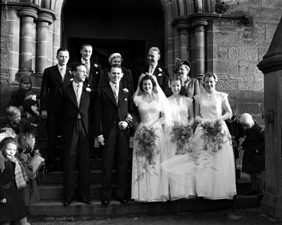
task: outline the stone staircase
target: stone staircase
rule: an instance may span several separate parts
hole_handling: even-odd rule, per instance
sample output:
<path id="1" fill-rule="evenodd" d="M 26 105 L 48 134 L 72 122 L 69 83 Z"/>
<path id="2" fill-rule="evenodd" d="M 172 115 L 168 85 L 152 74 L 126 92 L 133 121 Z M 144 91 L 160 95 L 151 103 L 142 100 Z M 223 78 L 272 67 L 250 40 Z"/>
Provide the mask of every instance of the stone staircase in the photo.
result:
<path id="1" fill-rule="evenodd" d="M 245 174 L 241 174 L 241 178 L 237 180 L 237 191 L 238 195 L 232 200 L 206 200 L 202 199 L 192 200 L 182 200 L 154 203 L 139 203 L 132 200 L 127 203 L 129 204 L 121 204 L 112 198 L 109 206 L 106 207 L 100 204 L 101 195 L 100 191 L 101 175 L 101 160 L 93 155 L 91 161 L 91 193 L 92 205 L 87 205 L 74 201 L 71 205 L 66 207 L 62 204 L 63 188 L 63 172 L 40 173 L 39 180 L 39 190 L 41 201 L 29 207 L 31 216 L 56 217 L 83 217 L 92 218 L 128 216 L 145 215 L 170 214 L 179 213 L 186 213 L 198 211 L 205 211 L 231 209 L 255 207 L 259 205 L 261 199 L 256 196 L 243 196 L 243 192 L 250 189 L 250 182 L 248 176 Z M 127 195 L 130 200 L 131 166 L 131 160 L 129 157 L 128 176 L 128 190 Z M 42 137 L 39 141 L 39 145 L 41 148 L 41 153 L 44 154 L 47 139 Z M 59 154 L 60 148 L 60 143 L 58 143 L 57 149 Z M 114 181 L 115 175 L 113 170 L 113 190 L 114 188 Z M 92 152 L 99 151 L 96 147 Z"/>

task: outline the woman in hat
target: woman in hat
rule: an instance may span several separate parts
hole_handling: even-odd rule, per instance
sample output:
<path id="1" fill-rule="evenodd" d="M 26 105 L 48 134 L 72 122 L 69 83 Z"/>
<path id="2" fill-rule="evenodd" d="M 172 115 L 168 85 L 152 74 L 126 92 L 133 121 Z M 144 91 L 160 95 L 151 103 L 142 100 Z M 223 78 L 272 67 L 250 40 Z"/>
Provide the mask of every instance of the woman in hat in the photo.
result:
<path id="1" fill-rule="evenodd" d="M 12 93 L 12 94 L 9 105 L 15 106 L 20 108 L 21 110 L 22 108 L 22 102 L 23 102 L 25 98 L 27 93 L 31 91 L 32 87 L 32 82 L 30 76 L 29 76 L 26 75 L 21 77 L 19 85 L 19 90 L 16 91 Z"/>
<path id="2" fill-rule="evenodd" d="M 192 98 L 196 95 L 199 94 L 200 94 L 200 89 L 199 82 L 197 79 L 193 78 L 190 77 L 189 74 L 191 67 L 191 66 L 190 62 L 177 58 L 176 61 L 174 69 L 174 73 L 176 73 L 178 77 L 180 77 L 181 78 L 183 87 L 185 87 L 186 93 L 185 91 L 185 96 Z"/>

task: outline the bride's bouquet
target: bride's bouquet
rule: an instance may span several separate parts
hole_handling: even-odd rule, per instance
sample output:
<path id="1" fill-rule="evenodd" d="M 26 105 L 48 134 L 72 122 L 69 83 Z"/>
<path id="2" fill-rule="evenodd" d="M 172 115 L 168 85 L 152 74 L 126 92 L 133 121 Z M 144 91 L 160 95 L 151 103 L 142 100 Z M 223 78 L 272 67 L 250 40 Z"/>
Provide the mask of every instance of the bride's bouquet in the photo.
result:
<path id="1" fill-rule="evenodd" d="M 171 135 L 171 141 L 172 143 L 176 143 L 176 150 L 175 154 L 178 155 L 192 152 L 192 149 L 189 144 L 191 138 L 193 134 L 193 128 L 189 125 L 185 125 L 177 123 L 175 123 L 172 128 L 170 135 Z"/>
<path id="2" fill-rule="evenodd" d="M 155 163 L 153 159 L 155 154 L 159 154 L 159 151 L 155 143 L 157 136 L 155 130 L 156 129 L 152 127 L 142 126 L 136 133 L 134 138 L 134 142 L 135 140 L 137 146 L 136 151 L 136 155 L 140 156 L 145 157 L 149 164 L 150 165 L 155 165 Z"/>
<path id="3" fill-rule="evenodd" d="M 204 145 L 203 146 L 204 150 L 208 150 L 208 146 L 210 146 L 213 152 L 217 152 L 217 151 L 222 149 L 222 144 L 226 142 L 224 139 L 224 138 L 226 135 L 222 128 L 223 123 L 222 120 L 217 120 L 215 121 L 207 121 L 202 123 L 201 126 L 203 130 L 201 137 L 204 141 Z"/>

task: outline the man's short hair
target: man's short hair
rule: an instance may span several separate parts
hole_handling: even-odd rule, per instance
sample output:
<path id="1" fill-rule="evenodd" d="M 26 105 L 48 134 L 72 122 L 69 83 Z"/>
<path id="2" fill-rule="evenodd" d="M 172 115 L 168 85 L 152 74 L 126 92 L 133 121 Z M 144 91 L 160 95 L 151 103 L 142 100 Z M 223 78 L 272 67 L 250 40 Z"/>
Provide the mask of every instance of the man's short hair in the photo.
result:
<path id="1" fill-rule="evenodd" d="M 15 106 L 8 106 L 6 109 L 6 115 L 7 117 L 11 117 L 21 115 L 21 112 L 19 108 Z"/>
<path id="2" fill-rule="evenodd" d="M 93 48 L 92 45 L 91 45 L 87 43 L 86 43 L 82 45 L 80 49 L 81 50 L 85 48 L 83 47 L 89 47 Z"/>
<path id="3" fill-rule="evenodd" d="M 113 64 L 112 66 L 111 64 L 110 71 L 113 69 L 111 68 L 120 68 L 122 71 L 122 66 L 117 64 Z"/>
<path id="4" fill-rule="evenodd" d="M 84 66 L 86 68 L 85 64 L 81 63 L 73 63 L 71 66 L 71 71 L 77 71 L 77 68 L 80 66 Z"/>
<path id="5" fill-rule="evenodd" d="M 151 47 L 148 52 L 150 51 L 154 51 L 158 52 L 159 56 L 161 56 L 161 53 L 159 48 L 157 47 Z"/>
<path id="6" fill-rule="evenodd" d="M 69 52 L 68 49 L 64 48 L 59 48 L 57 51 L 57 56 L 61 51 L 65 51 Z"/>

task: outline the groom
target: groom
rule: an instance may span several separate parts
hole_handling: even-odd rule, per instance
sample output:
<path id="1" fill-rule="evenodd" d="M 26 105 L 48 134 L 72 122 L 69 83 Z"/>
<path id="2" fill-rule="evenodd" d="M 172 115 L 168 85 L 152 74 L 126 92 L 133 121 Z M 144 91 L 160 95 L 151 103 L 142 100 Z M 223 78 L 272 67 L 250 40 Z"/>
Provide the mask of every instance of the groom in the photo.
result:
<path id="1" fill-rule="evenodd" d="M 126 189 L 127 173 L 128 152 L 129 144 L 129 127 L 132 123 L 132 116 L 131 116 L 135 109 L 135 105 L 128 90 L 126 89 L 119 88 L 121 79 L 123 77 L 122 68 L 120 65 L 112 65 L 109 72 L 108 71 L 109 83 L 104 87 L 96 91 L 94 102 L 95 102 L 94 115 L 94 131 L 99 145 L 103 146 L 102 153 L 102 205 L 109 205 L 111 193 L 111 180 L 114 160 L 115 160 L 116 178 L 116 198 L 121 203 L 128 203 L 125 194 Z"/>

